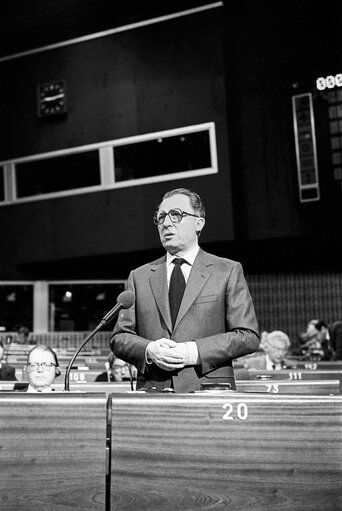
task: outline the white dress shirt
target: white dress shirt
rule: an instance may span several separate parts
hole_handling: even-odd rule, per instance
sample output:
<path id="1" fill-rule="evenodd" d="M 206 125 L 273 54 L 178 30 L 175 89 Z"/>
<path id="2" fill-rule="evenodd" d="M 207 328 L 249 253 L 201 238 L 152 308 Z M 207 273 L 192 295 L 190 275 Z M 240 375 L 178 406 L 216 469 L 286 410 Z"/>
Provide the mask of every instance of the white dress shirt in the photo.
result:
<path id="1" fill-rule="evenodd" d="M 280 363 L 276 364 L 270 360 L 269 356 L 270 355 L 266 354 L 266 370 L 281 370 L 282 368 L 282 364 Z"/>
<path id="2" fill-rule="evenodd" d="M 38 390 L 29 384 L 27 390 L 27 392 L 32 393 L 47 393 L 52 392 L 55 390 L 50 386 L 42 390 Z"/>
<path id="3" fill-rule="evenodd" d="M 172 255 L 167 252 L 166 258 L 167 276 L 167 283 L 169 288 L 170 283 L 171 275 L 175 265 L 171 262 L 176 258 L 181 257 L 187 262 L 181 265 L 181 270 L 187 283 L 194 262 L 199 250 L 199 246 L 196 242 L 196 245 L 191 249 L 184 254 L 180 255 Z M 195 341 L 187 341 L 183 343 L 178 343 L 183 346 L 184 346 L 186 354 L 186 365 L 195 365 L 199 363 L 199 357 L 197 345 Z M 152 360 L 149 359 L 148 354 L 148 347 L 147 345 L 145 356 L 145 360 L 147 364 L 151 364 Z"/>
<path id="4" fill-rule="evenodd" d="M 172 255 L 167 252 L 167 257 L 166 261 L 167 267 L 167 282 L 169 287 L 170 283 L 171 275 L 175 265 L 171 262 L 176 258 L 180 257 L 187 262 L 181 265 L 181 269 L 185 279 L 186 284 L 187 282 L 194 262 L 199 250 L 199 246 L 196 244 L 194 248 L 191 249 L 183 255 L 181 256 L 176 255 Z"/>
<path id="5" fill-rule="evenodd" d="M 194 262 L 199 250 L 199 246 L 197 243 L 195 246 L 184 254 L 180 255 L 172 255 L 167 252 L 167 258 L 166 262 L 167 266 L 167 276 L 168 288 L 170 284 L 171 275 L 174 268 L 173 259 L 180 257 L 187 262 L 181 265 L 181 269 L 185 279 L 186 284 L 187 282 Z M 183 344 L 186 344 L 188 349 L 188 357 L 186 365 L 196 365 L 199 361 L 199 357 L 197 345 L 195 341 L 187 341 Z"/>

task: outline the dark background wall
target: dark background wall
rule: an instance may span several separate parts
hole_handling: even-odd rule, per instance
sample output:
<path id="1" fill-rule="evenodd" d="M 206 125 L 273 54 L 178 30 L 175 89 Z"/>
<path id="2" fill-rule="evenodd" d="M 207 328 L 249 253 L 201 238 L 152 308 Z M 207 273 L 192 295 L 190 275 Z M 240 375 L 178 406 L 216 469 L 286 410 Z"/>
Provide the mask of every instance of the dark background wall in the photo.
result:
<path id="1" fill-rule="evenodd" d="M 208 220 L 201 242 L 207 250 L 242 261 L 247 273 L 261 273 L 267 271 L 341 269 L 341 183 L 333 179 L 327 133 L 327 110 L 316 100 L 321 201 L 304 205 L 299 202 L 291 106 L 292 84 L 297 82 L 302 90 L 314 90 L 316 76 L 341 73 L 339 56 L 342 15 L 340 4 L 334 1 L 316 7 L 308 1 L 226 0 L 224 6 L 186 17 L 138 28 L 98 39 L 0 63 L 1 80 L 0 91 L 0 160 L 209 121 L 216 122 L 220 173 L 216 175 L 8 206 L 0 208 L 0 278 L 124 278 L 131 267 L 160 255 L 159 241 L 151 219 L 156 204 L 167 189 L 180 186 L 191 187 L 203 197 L 207 206 Z M 1 54 L 6 55 L 207 3 L 198 1 L 126 1 L 118 2 L 81 0 L 45 1 L 32 2 L 4 2 L 4 14 L 0 23 Z M 57 78 L 66 78 L 68 83 L 69 111 L 66 119 L 42 124 L 36 116 L 35 85 Z"/>

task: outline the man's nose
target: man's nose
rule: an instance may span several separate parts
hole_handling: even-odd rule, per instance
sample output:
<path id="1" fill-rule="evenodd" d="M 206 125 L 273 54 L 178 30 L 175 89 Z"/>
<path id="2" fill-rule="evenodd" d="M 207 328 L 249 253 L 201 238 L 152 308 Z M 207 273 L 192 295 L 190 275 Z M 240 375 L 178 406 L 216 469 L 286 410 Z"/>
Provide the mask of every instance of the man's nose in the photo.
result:
<path id="1" fill-rule="evenodd" d="M 167 216 L 166 214 L 163 225 L 166 227 L 172 225 L 173 225 L 173 224 L 168 214 Z"/>

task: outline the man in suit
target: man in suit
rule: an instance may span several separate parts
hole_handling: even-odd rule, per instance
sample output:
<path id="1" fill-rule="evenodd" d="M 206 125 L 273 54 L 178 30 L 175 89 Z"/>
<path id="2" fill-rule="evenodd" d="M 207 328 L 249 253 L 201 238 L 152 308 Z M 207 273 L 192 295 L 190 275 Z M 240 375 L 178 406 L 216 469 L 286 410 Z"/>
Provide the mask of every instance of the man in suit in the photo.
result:
<path id="1" fill-rule="evenodd" d="M 265 335 L 263 347 L 265 353 L 254 357 L 247 358 L 245 361 L 245 366 L 247 369 L 260 370 L 271 370 L 292 369 L 296 366 L 290 361 L 286 360 L 285 356 L 289 349 L 290 345 L 289 337 L 283 332 L 278 330 L 275 330 Z"/>
<path id="2" fill-rule="evenodd" d="M 166 193 L 154 216 L 154 222 L 157 226 L 161 242 L 166 251 L 166 256 L 132 271 L 128 279 L 128 289 L 135 294 L 135 305 L 121 312 L 113 332 L 111 347 L 116 356 L 137 368 L 137 390 L 155 388 L 159 390 L 172 389 L 176 392 L 191 392 L 201 389 L 202 383 L 229 383 L 235 388 L 232 360 L 255 351 L 259 343 L 258 326 L 252 301 L 240 263 L 206 253 L 198 246 L 198 239 L 205 223 L 205 209 L 199 196 L 189 190 L 181 188 Z M 177 305 L 177 294 L 181 295 L 179 309 Z"/>
<path id="3" fill-rule="evenodd" d="M 337 321 L 333 323 L 329 329 L 329 333 L 331 341 L 331 346 L 333 355 L 332 356 L 332 360 L 336 361 L 338 360 L 342 360 L 342 321 Z"/>
<path id="4" fill-rule="evenodd" d="M 4 354 L 4 350 L 2 341 L 0 341 L 0 380 L 15 381 L 17 380 L 15 376 L 15 368 L 7 364 L 2 362 L 3 354 Z"/>
<path id="5" fill-rule="evenodd" d="M 108 359 L 105 365 L 106 371 L 100 374 L 95 378 L 95 382 L 119 382 L 123 381 L 125 372 L 126 373 L 125 369 L 127 369 L 128 378 L 124 378 L 129 380 L 129 371 L 127 363 L 115 357 L 112 352 L 108 355 Z"/>
<path id="6" fill-rule="evenodd" d="M 303 343 L 301 352 L 311 358 L 311 354 L 313 350 L 312 347 L 318 346 L 318 354 L 322 360 L 342 360 L 342 321 L 337 321 L 328 325 L 323 321 L 319 319 L 314 319 L 309 321 L 305 334 L 303 334 L 302 339 Z"/>

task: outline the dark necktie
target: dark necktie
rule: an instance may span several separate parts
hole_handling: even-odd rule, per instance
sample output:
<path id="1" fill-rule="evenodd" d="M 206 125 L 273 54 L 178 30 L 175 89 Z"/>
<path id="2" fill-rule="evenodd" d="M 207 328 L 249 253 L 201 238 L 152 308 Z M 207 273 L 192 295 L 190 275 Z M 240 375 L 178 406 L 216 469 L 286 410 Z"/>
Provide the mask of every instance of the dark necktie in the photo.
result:
<path id="1" fill-rule="evenodd" d="M 170 309 L 172 322 L 172 326 L 174 326 L 177 315 L 184 292 L 186 284 L 185 281 L 184 276 L 181 269 L 181 265 L 187 261 L 181 258 L 176 258 L 171 262 L 175 265 L 171 275 L 169 290 L 169 295 Z"/>

